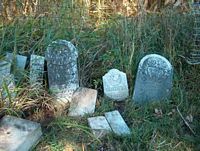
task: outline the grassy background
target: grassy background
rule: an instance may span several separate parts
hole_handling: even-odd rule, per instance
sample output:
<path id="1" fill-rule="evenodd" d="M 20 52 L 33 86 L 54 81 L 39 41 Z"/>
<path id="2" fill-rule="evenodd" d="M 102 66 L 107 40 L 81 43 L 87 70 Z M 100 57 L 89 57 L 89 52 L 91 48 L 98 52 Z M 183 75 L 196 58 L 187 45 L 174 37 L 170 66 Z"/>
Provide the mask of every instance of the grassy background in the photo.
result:
<path id="1" fill-rule="evenodd" d="M 33 53 L 43 55 L 49 43 L 57 39 L 65 39 L 71 41 L 77 48 L 79 52 L 79 69 L 80 85 L 98 90 L 98 99 L 94 116 L 101 115 L 108 111 L 118 109 L 132 131 L 131 136 L 123 138 L 111 134 L 99 140 L 94 137 L 88 128 L 87 119 L 88 116 L 78 119 L 66 117 L 67 107 L 64 113 L 57 113 L 56 109 L 52 104 L 53 99 L 48 93 L 46 82 L 43 90 L 36 90 L 29 87 L 28 82 L 28 74 L 25 72 L 25 79 L 17 86 L 18 95 L 16 99 L 18 101 L 11 100 L 8 106 L 2 100 L 0 105 L 2 114 L 10 114 L 41 122 L 43 127 L 44 136 L 40 143 L 34 150 L 85 150 L 114 151 L 119 150 L 123 151 L 140 150 L 200 150 L 200 134 L 199 130 L 200 126 L 200 94 L 199 83 L 200 77 L 200 65 L 192 66 L 187 64 L 178 55 L 187 55 L 192 48 L 193 42 L 192 34 L 193 30 L 193 18 L 188 11 L 183 13 L 173 9 L 165 9 L 158 13 L 151 13 L 129 17 L 118 15 L 109 16 L 107 19 L 103 18 L 96 16 L 88 16 L 85 9 L 76 5 L 76 7 L 71 3 L 63 3 L 63 5 L 56 7 L 49 7 L 47 13 L 43 13 L 36 17 L 16 18 L 13 22 L 7 23 L 3 22 L 0 31 L 0 51 L 2 60 L 7 51 L 14 52 L 29 56 Z M 174 68 L 174 82 L 172 95 L 171 99 L 166 102 L 158 102 L 145 105 L 141 107 L 136 106 L 131 100 L 138 63 L 142 57 L 150 53 L 156 53 L 165 56 L 172 64 Z M 102 77 L 110 68 L 116 68 L 123 71 L 127 74 L 130 91 L 130 97 L 124 103 L 118 103 L 112 102 L 103 97 L 102 82 Z M 195 136 L 181 118 L 180 113 L 181 113 L 195 133 Z"/>

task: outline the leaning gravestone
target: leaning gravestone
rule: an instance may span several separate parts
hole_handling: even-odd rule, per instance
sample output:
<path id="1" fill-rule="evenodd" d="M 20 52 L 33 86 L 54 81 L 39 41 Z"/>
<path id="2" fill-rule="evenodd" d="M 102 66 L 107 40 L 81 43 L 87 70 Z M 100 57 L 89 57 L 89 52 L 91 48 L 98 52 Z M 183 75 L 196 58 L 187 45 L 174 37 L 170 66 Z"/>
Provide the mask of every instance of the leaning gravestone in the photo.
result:
<path id="1" fill-rule="evenodd" d="M 24 75 L 24 71 L 26 64 L 27 58 L 26 56 L 11 54 L 13 53 L 7 53 L 6 56 L 6 60 L 11 63 L 14 67 L 13 70 L 15 78 L 17 81 L 21 80 L 21 79 Z"/>
<path id="2" fill-rule="evenodd" d="M 34 147 L 39 141 L 42 135 L 41 127 L 39 123 L 37 123 L 30 121 L 18 118 L 11 116 L 4 116 L 2 120 L 0 122 L 0 150 L 3 151 L 27 151 Z"/>
<path id="3" fill-rule="evenodd" d="M 47 61 L 48 81 L 50 90 L 57 98 L 57 100 L 59 100 L 65 103 L 66 102 L 71 101 L 73 93 L 79 86 L 78 74 L 77 63 L 78 54 L 77 50 L 73 44 L 72 43 L 65 40 L 58 40 L 53 42 L 49 45 L 45 54 L 46 61 Z"/>
<path id="4" fill-rule="evenodd" d="M 103 83 L 104 93 L 108 98 L 119 101 L 123 100 L 127 98 L 129 94 L 127 79 L 126 74 L 116 69 L 111 69 L 108 73 L 103 76 Z"/>
<path id="5" fill-rule="evenodd" d="M 149 102 L 151 101 L 167 99 L 170 95 L 172 87 L 173 71 L 172 66 L 169 61 L 165 58 L 159 55 L 155 54 L 151 54 L 144 57 L 143 57 L 139 64 L 135 85 L 133 96 L 133 100 L 137 103 Z"/>
<path id="6" fill-rule="evenodd" d="M 30 62 L 30 82 L 31 86 L 35 86 L 33 87 L 37 86 L 41 87 L 43 82 L 44 65 L 44 57 L 35 55 L 31 55 Z"/>

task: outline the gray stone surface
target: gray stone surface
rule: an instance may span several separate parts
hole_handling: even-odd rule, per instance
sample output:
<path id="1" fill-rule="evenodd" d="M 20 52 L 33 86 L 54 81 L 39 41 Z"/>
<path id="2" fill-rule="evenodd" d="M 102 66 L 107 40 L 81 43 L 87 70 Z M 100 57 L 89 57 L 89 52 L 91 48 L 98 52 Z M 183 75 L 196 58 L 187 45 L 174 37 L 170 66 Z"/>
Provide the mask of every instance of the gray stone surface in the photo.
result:
<path id="1" fill-rule="evenodd" d="M 90 114 L 94 113 L 95 109 L 95 107 L 97 96 L 97 91 L 93 89 L 85 88 L 79 88 L 74 94 L 72 100 L 70 104 L 69 113 L 68 115 L 71 116 L 82 116 L 86 114 Z"/>
<path id="2" fill-rule="evenodd" d="M 27 57 L 25 56 L 19 55 L 15 55 L 11 53 L 7 53 L 6 56 L 6 61 L 10 62 L 14 68 L 13 67 L 13 72 L 16 80 L 19 81 L 24 75 L 25 74 L 24 71 L 26 65 Z"/>
<path id="3" fill-rule="evenodd" d="M 35 55 L 31 55 L 30 62 L 30 84 L 35 87 L 36 86 L 37 86 L 41 87 L 43 82 L 44 65 L 44 57 Z"/>
<path id="4" fill-rule="evenodd" d="M 88 122 L 90 127 L 91 128 L 93 133 L 95 136 L 95 137 L 99 138 L 112 131 L 105 117 L 103 116 L 96 116 L 98 117 L 94 117 L 88 118 Z"/>
<path id="5" fill-rule="evenodd" d="M 0 87 L 2 87 L 4 77 L 6 77 L 10 75 L 11 69 L 11 64 L 9 62 L 5 61 L 0 61 Z"/>
<path id="6" fill-rule="evenodd" d="M 128 86 L 126 74 L 116 69 L 111 69 L 108 73 L 103 76 L 103 84 L 104 92 L 105 96 L 109 97 L 109 98 L 114 100 L 119 101 L 123 100 L 127 98 L 129 94 Z"/>
<path id="7" fill-rule="evenodd" d="M 27 151 L 29 150 L 37 144 L 42 135 L 41 127 L 39 123 L 37 123 L 30 121 L 18 118 L 11 116 L 4 116 L 0 123 L 0 150 L 3 151 Z"/>
<path id="8" fill-rule="evenodd" d="M 172 66 L 169 61 L 165 58 L 159 55 L 155 54 L 151 54 L 144 57 L 143 57 L 139 64 L 138 70 L 136 78 L 134 91 L 133 96 L 133 100 L 137 103 L 141 103 L 155 101 L 163 100 L 169 98 L 171 93 L 173 76 L 173 70 Z"/>
<path id="9" fill-rule="evenodd" d="M 49 45 L 45 54 L 45 57 L 47 61 L 48 78 L 49 86 L 51 92 L 56 95 L 58 101 L 59 100 L 65 102 L 71 101 L 73 93 L 79 86 L 78 74 L 77 63 L 78 53 L 75 47 L 72 43 L 65 40 L 58 40 L 53 42 Z"/>
<path id="10" fill-rule="evenodd" d="M 122 117 L 120 113 L 116 110 L 111 112 L 106 112 L 105 114 L 105 118 L 106 118 L 111 128 L 115 134 L 123 136 L 128 135 L 132 134 L 131 133 L 130 130 Z"/>
<path id="11" fill-rule="evenodd" d="M 14 77 L 11 73 L 10 75 L 11 65 L 9 62 L 4 61 L 0 61 L 0 98 L 4 99 L 4 101 L 7 97 L 8 98 L 10 99 L 15 97 L 16 95 L 15 91 L 14 93 L 15 87 Z"/>

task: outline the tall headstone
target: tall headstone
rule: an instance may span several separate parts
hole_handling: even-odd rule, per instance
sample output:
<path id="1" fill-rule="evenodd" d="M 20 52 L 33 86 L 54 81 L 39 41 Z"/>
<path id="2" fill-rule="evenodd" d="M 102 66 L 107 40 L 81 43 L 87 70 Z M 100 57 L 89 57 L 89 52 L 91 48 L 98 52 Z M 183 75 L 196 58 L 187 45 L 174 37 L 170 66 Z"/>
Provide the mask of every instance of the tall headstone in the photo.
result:
<path id="1" fill-rule="evenodd" d="M 144 57 L 143 57 L 139 64 L 138 70 L 136 78 L 134 91 L 133 96 L 133 100 L 137 103 L 141 103 L 153 101 L 163 100 L 169 98 L 171 93 L 173 76 L 173 70 L 172 66 L 169 61 L 165 58 L 159 55 L 155 54 L 151 54 Z"/>
<path id="2" fill-rule="evenodd" d="M 43 82 L 44 65 L 44 57 L 35 55 L 31 55 L 30 62 L 30 84 L 35 87 L 36 86 L 37 86 L 41 87 Z"/>
<path id="3" fill-rule="evenodd" d="M 58 40 L 53 42 L 49 45 L 45 54 L 46 62 L 47 60 L 48 80 L 50 90 L 57 98 L 57 100 L 59 100 L 65 103 L 66 102 L 71 101 L 73 93 L 79 86 L 78 72 L 77 65 L 78 52 L 74 45 L 70 42 L 65 40 Z"/>
<path id="4" fill-rule="evenodd" d="M 6 56 L 6 61 L 10 62 L 14 68 L 13 67 L 13 72 L 16 80 L 18 81 L 21 80 L 21 79 L 24 75 L 25 74 L 24 71 L 26 65 L 27 57 L 25 56 L 20 55 L 16 55 L 12 53 L 7 53 Z"/>
<path id="5" fill-rule="evenodd" d="M 39 141 L 42 135 L 41 127 L 39 123 L 34 122 L 11 116 L 4 116 L 0 122 L 0 150 L 3 151 L 27 151 L 32 149 Z"/>
<path id="6" fill-rule="evenodd" d="M 123 100 L 127 98 L 129 94 L 128 86 L 126 74 L 116 69 L 111 69 L 108 73 L 103 76 L 103 82 L 104 94 L 109 98 L 114 100 L 119 101 Z"/>

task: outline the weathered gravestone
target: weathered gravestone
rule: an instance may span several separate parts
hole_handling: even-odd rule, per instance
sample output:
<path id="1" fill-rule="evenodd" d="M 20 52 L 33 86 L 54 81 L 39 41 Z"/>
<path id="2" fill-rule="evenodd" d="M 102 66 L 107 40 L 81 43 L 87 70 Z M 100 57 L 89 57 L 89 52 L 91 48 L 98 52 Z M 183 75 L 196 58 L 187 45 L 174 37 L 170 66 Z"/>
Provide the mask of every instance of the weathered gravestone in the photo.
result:
<path id="1" fill-rule="evenodd" d="M 133 96 L 133 100 L 137 103 L 139 103 L 162 100 L 169 98 L 171 91 L 172 87 L 173 71 L 172 66 L 169 61 L 165 58 L 159 55 L 155 54 L 151 54 L 144 57 L 143 57 L 139 64 L 135 85 Z"/>
<path id="2" fill-rule="evenodd" d="M 86 88 L 78 88 L 73 95 L 73 96 L 72 100 L 70 104 L 69 113 L 68 115 L 71 116 L 84 116 L 86 114 L 90 114 L 94 113 L 95 109 L 96 102 L 97 96 L 97 90 Z"/>
<path id="3" fill-rule="evenodd" d="M 14 77 L 11 73 L 10 75 L 11 65 L 9 62 L 4 61 L 0 61 L 0 96 L 3 100 L 4 99 L 8 97 L 12 98 L 16 96 L 14 95 L 16 95 L 14 91 L 15 87 L 14 81 Z"/>
<path id="4" fill-rule="evenodd" d="M 56 95 L 57 99 L 63 102 L 66 102 L 71 101 L 73 93 L 79 86 L 77 63 L 78 54 L 77 50 L 73 44 L 72 43 L 65 40 L 58 40 L 53 42 L 49 45 L 45 54 L 45 57 L 47 61 L 48 78 L 49 86 L 51 92 Z"/>
<path id="5" fill-rule="evenodd" d="M 105 115 L 105 117 L 114 133 L 118 135 L 124 136 L 126 135 L 130 135 L 131 133 L 131 132 L 128 126 L 127 125 L 119 112 L 119 111 L 116 110 L 111 112 L 106 112 Z"/>
<path id="6" fill-rule="evenodd" d="M 112 131 L 105 117 L 103 116 L 96 116 L 98 117 L 94 117 L 88 118 L 88 122 L 90 127 L 91 127 L 93 133 L 97 138 L 102 137 L 106 134 Z"/>
<path id="7" fill-rule="evenodd" d="M 13 66 L 13 70 L 15 78 L 17 81 L 21 80 L 21 79 L 24 75 L 24 70 L 26 65 L 27 57 L 25 56 L 19 55 L 15 55 L 11 53 L 7 53 L 6 56 L 6 61 L 10 62 L 12 65 Z"/>
<path id="8" fill-rule="evenodd" d="M 2 120 L 0 122 L 0 151 L 28 151 L 38 143 L 42 135 L 41 127 L 39 123 L 37 123 L 30 121 L 18 118 L 11 116 L 4 116 Z"/>
<path id="9" fill-rule="evenodd" d="M 103 76 L 103 83 L 104 93 L 108 98 L 119 101 L 123 100 L 127 98 L 129 94 L 127 79 L 126 74 L 116 69 L 111 69 L 108 73 Z"/>
<path id="10" fill-rule="evenodd" d="M 37 86 L 41 87 L 43 82 L 44 65 L 44 57 L 35 55 L 31 55 L 30 62 L 30 84 L 35 87 L 36 86 Z"/>

